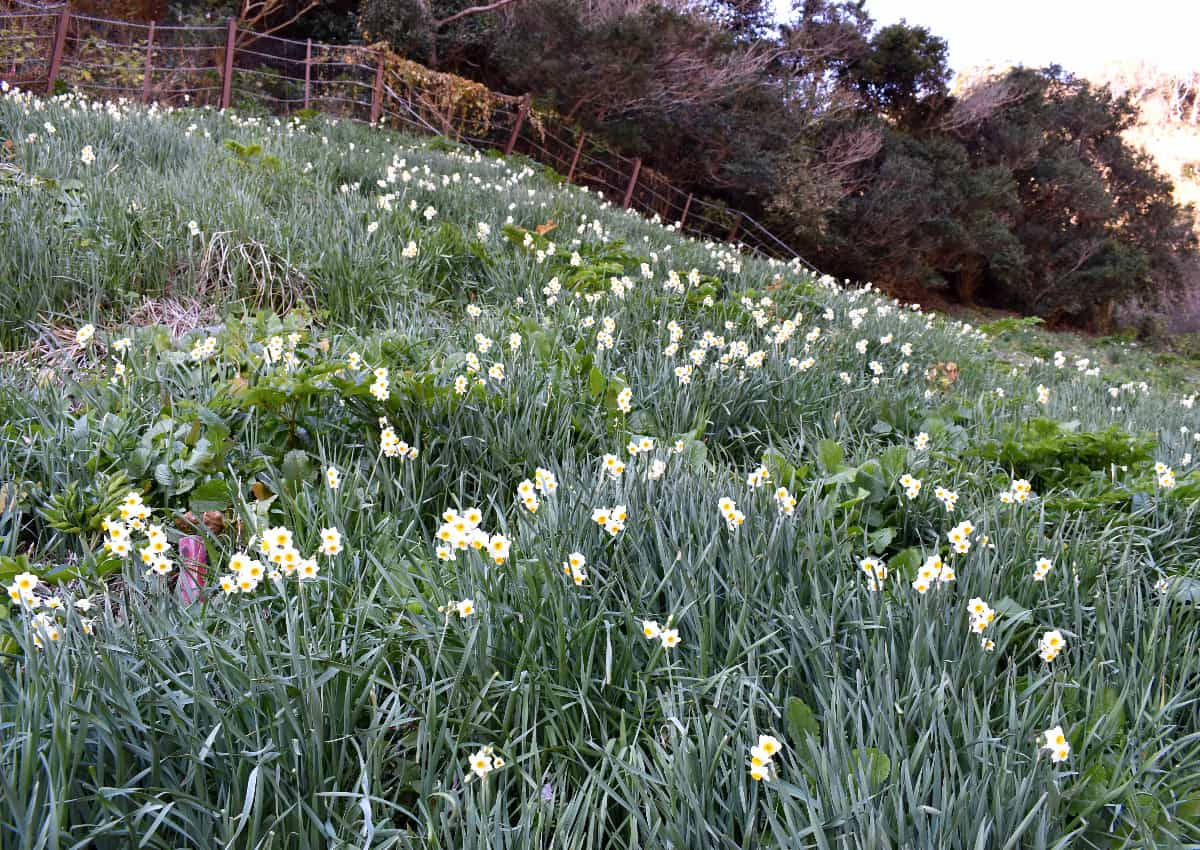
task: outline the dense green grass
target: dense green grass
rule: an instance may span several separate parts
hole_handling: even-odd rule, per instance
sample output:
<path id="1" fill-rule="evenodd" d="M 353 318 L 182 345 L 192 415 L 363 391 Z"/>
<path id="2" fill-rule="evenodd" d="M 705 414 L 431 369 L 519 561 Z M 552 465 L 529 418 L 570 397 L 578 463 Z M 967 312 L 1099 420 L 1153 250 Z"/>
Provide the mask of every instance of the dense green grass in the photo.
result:
<path id="1" fill-rule="evenodd" d="M 0 381 L 0 566 L 5 582 L 30 569 L 66 607 L 41 622 L 19 604 L 10 608 L 0 678 L 0 845 L 5 847 L 842 848 L 1170 847 L 1200 841 L 1200 534 L 1191 401 L 1042 358 L 1001 361 L 986 336 L 879 296 L 679 236 L 551 181 L 534 167 L 319 119 L 289 123 L 204 112 L 160 112 L 0 97 L 0 137 L 14 140 L 0 178 L 0 293 L 7 358 Z M 274 526 L 290 528 L 301 555 L 316 553 L 322 528 L 340 529 L 344 551 L 318 556 L 318 578 L 267 580 L 247 594 L 220 591 L 231 557 Z M 104 551 L 100 522 L 133 489 L 166 527 L 174 569 L 164 578 Z M 186 605 L 177 589 L 179 525 L 188 510 L 220 512 L 223 531 L 204 531 L 210 574 L 204 599 Z M 436 558 L 442 511 L 472 507 L 513 546 L 504 564 L 471 549 Z M 748 755 L 762 733 L 783 741 L 768 782 L 751 779 Z M 919 594 L 910 584 L 931 554 L 955 566 L 956 579 Z M 559 483 L 532 514 L 517 491 L 541 467 Z M 971 629 L 967 602 L 978 596 L 995 608 L 988 652 Z M 382 456 L 380 416 L 419 453 L 410 460 Z M 625 505 L 626 527 L 613 536 L 591 520 L 595 508 Z M 965 519 L 976 526 L 969 553 L 951 554 L 946 532 Z M 686 385 L 675 375 L 708 331 L 717 337 Z M 1066 761 L 1052 763 L 1041 736 L 1060 725 L 1071 746 Z M 858 565 L 868 555 L 889 564 L 883 591 L 872 591 Z M 507 763 L 479 779 L 467 759 L 487 745 Z M 678 647 L 642 637 L 643 618 L 679 630 Z M 1037 655 L 1045 631 L 1060 630 L 1068 648 L 1050 663 Z M 1029 480 L 1036 495 L 1021 505 L 1000 502 L 1015 477 Z M 577 586 L 560 566 L 572 551 L 587 557 L 587 580 Z M 170 313 L 192 318 L 179 338 L 145 319 Z M 731 497 L 746 520 L 732 529 L 717 507 Z M 389 370 L 386 401 L 369 392 L 376 367 Z M 934 496 L 939 484 L 960 495 L 952 514 Z M 797 500 L 790 517 L 775 507 L 778 485 Z M 908 472 L 924 482 L 913 500 L 898 482 Z M 86 321 L 100 327 L 85 345 L 70 338 Z M 1154 462 L 1173 467 L 1176 486 L 1161 486 Z M 756 489 L 746 477 L 763 463 L 772 481 Z M 1043 583 L 1030 577 L 1041 556 L 1055 564 Z M 625 445 L 646 436 L 655 448 L 631 457 Z M 475 352 L 483 369 L 455 391 Z M 619 478 L 605 472 L 604 454 L 624 459 Z M 264 359 L 273 336 L 290 355 Z M 210 335 L 212 356 L 189 356 Z M 608 317 L 613 347 L 597 347 Z"/>

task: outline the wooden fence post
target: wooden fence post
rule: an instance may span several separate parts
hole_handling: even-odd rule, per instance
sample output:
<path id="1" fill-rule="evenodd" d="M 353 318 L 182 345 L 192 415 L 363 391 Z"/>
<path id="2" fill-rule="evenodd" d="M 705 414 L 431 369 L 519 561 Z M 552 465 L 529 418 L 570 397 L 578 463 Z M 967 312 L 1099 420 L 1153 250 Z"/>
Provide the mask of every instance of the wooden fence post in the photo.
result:
<path id="1" fill-rule="evenodd" d="M 642 165 L 642 161 L 640 157 L 635 159 L 629 183 L 625 192 L 623 203 L 623 208 L 628 209 L 630 206 L 634 190 L 636 186 Z"/>
<path id="2" fill-rule="evenodd" d="M 580 132 L 578 140 L 566 179 L 568 182 L 572 182 L 586 137 L 586 133 Z"/>
<path id="3" fill-rule="evenodd" d="M 382 58 L 377 61 L 375 78 L 373 88 L 370 120 L 370 124 L 374 125 L 379 122 L 382 112 L 382 104 L 384 73 L 384 64 Z"/>
<path id="4" fill-rule="evenodd" d="M 231 100 L 237 21 L 234 17 L 230 17 L 228 21 L 227 37 L 226 41 L 224 63 L 222 92 L 220 104 L 220 109 L 224 110 L 230 106 Z"/>
<path id="5" fill-rule="evenodd" d="M 694 195 L 694 193 L 689 193 L 686 200 L 682 213 L 678 221 L 678 225 L 681 231 L 684 223 L 686 221 Z"/>
<path id="6" fill-rule="evenodd" d="M 506 156 L 512 154 L 520 131 L 530 108 L 531 95 L 527 94 L 523 96 L 521 104 L 508 141 L 505 146 L 503 152 Z"/>
<path id="7" fill-rule="evenodd" d="M 741 222 L 740 215 L 735 221 L 725 241 L 731 243 L 735 241 Z"/>
<path id="8" fill-rule="evenodd" d="M 149 103 L 150 99 L 151 80 L 152 70 L 152 53 L 154 44 L 155 32 L 155 21 L 151 21 L 149 26 L 146 55 L 144 69 L 144 79 L 142 97 L 143 103 Z"/>
<path id="9" fill-rule="evenodd" d="M 306 46 L 306 52 L 304 78 L 304 96 L 303 107 L 305 110 L 309 109 L 310 103 L 311 70 L 312 54 L 312 39 L 308 38 Z"/>
<path id="10" fill-rule="evenodd" d="M 70 5 L 64 5 L 57 20 L 54 40 L 52 44 L 46 91 L 46 95 L 53 95 L 54 87 L 61 67 L 70 15 Z"/>

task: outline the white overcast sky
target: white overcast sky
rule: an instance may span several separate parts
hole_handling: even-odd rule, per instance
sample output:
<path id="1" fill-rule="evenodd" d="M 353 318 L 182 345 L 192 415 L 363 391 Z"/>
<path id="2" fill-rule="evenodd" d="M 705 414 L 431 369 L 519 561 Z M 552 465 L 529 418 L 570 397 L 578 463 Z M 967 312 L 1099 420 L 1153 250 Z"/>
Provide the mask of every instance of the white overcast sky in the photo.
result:
<path id="1" fill-rule="evenodd" d="M 906 19 L 909 24 L 923 25 L 948 42 L 951 67 L 957 70 L 985 64 L 1019 64 L 1039 66 L 1055 62 L 1074 72 L 1097 70 L 1110 60 L 1145 59 L 1173 72 L 1200 71 L 1200 0 L 1029 0 L 868 0 L 866 9 L 880 26 Z M 784 17 L 791 6 L 790 0 L 775 0 L 777 10 Z"/>

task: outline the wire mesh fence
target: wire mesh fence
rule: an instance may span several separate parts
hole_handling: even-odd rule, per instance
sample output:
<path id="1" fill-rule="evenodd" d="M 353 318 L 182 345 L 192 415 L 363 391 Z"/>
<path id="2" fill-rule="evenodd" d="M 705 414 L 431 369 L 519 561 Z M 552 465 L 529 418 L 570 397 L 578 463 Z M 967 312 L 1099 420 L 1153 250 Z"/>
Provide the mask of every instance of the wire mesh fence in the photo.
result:
<path id="1" fill-rule="evenodd" d="M 0 22 L 0 77 L 14 85 L 29 88 L 46 79 L 49 73 L 49 64 L 54 45 L 57 15 L 53 13 L 29 11 L 18 8 L 9 13 L 0 11 L 4 18 Z"/>
<path id="2" fill-rule="evenodd" d="M 663 174 L 598 142 L 583 130 L 551 114 L 531 110 L 529 99 L 491 92 L 477 84 L 436 72 L 365 45 L 332 45 L 259 33 L 238 27 L 234 20 L 219 26 L 175 26 L 123 21 L 73 13 L 69 5 L 39 6 L 24 0 L 0 0 L 0 80 L 33 91 L 77 90 L 96 98 L 138 100 L 173 106 L 254 107 L 280 115 L 310 109 L 357 121 L 382 124 L 415 133 L 438 135 L 473 146 L 524 155 L 551 168 L 569 182 L 587 187 L 615 203 L 704 239 L 733 242 L 756 253 L 809 265 L 788 245 L 747 214 L 678 187 Z"/>

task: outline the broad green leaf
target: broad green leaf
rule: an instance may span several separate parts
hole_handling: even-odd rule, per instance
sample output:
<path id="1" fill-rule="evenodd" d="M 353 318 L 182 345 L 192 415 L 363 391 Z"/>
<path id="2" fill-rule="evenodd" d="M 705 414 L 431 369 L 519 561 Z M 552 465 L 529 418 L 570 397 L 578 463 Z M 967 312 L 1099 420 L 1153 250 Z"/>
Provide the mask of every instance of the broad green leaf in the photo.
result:
<path id="1" fill-rule="evenodd" d="M 788 731 L 794 745 L 798 745 L 807 736 L 812 736 L 819 739 L 821 735 L 821 729 L 820 724 L 811 708 L 808 704 L 796 697 L 789 697 L 786 703 L 786 712 Z"/>
<path id="2" fill-rule="evenodd" d="M 906 577 L 914 575 L 916 571 L 922 562 L 922 552 L 915 548 L 906 548 L 888 561 L 888 566 L 891 571 Z"/>
<path id="3" fill-rule="evenodd" d="M 993 607 L 997 615 L 1012 623 L 1018 623 L 1029 619 L 1033 616 L 1031 611 L 1018 603 L 1010 597 L 1004 597 L 997 602 Z"/>
<path id="4" fill-rule="evenodd" d="M 762 454 L 762 462 L 771 474 L 773 480 L 777 485 L 793 489 L 797 486 L 798 476 L 796 468 L 778 450 L 770 449 Z"/>
<path id="5" fill-rule="evenodd" d="M 880 466 L 883 474 L 886 479 L 885 483 L 890 486 L 905 473 L 908 462 L 908 448 L 902 444 L 890 447 L 880 454 Z"/>
<path id="6" fill-rule="evenodd" d="M 682 456 L 685 463 L 691 468 L 698 471 L 702 470 L 707 466 L 708 449 L 701 440 L 687 439 L 684 442 L 684 449 Z"/>
<path id="7" fill-rule="evenodd" d="M 189 506 L 193 512 L 202 513 L 208 511 L 225 511 L 231 506 L 233 500 L 229 483 L 223 479 L 210 479 L 197 486 L 191 493 L 189 499 Z"/>
<path id="8" fill-rule="evenodd" d="M 872 783 L 878 785 L 886 781 L 891 774 L 891 760 L 886 754 L 875 748 L 864 748 L 863 750 L 854 749 L 851 753 L 851 760 L 855 769 L 859 769 L 860 765 L 865 769 Z"/>
<path id="9" fill-rule="evenodd" d="M 873 554 L 880 554 L 885 551 L 894 539 L 897 533 L 896 529 L 892 527 L 884 527 L 868 534 L 868 547 Z"/>
<path id="10" fill-rule="evenodd" d="M 154 475 L 155 479 L 159 485 L 168 490 L 173 490 L 176 477 L 169 466 L 165 463 L 160 463 L 155 466 Z"/>
<path id="11" fill-rule="evenodd" d="M 309 456 L 303 450 L 295 449 L 286 453 L 281 464 L 281 473 L 285 481 L 296 482 L 306 479 L 311 473 L 312 467 Z"/>
<path id="12" fill-rule="evenodd" d="M 598 397 L 603 394 L 606 384 L 606 379 L 602 371 L 597 366 L 592 366 L 589 373 L 588 384 L 589 393 L 594 397 Z"/>
<path id="13" fill-rule="evenodd" d="M 832 474 L 842 470 L 844 458 L 843 448 L 835 441 L 828 439 L 824 439 L 817 444 L 817 458 L 826 474 Z"/>

